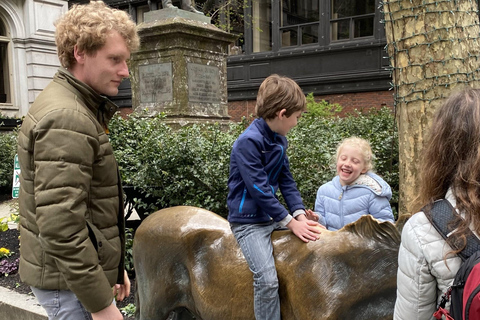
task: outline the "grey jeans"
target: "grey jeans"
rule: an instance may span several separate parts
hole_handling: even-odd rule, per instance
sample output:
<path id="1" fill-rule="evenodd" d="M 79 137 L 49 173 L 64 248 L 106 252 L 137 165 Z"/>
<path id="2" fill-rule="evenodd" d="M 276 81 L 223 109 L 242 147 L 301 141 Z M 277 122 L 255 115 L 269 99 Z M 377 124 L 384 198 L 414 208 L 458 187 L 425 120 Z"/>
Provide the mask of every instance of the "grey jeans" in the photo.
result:
<path id="1" fill-rule="evenodd" d="M 85 309 L 74 293 L 68 290 L 45 290 L 31 287 L 32 291 L 36 297 L 41 306 L 46 310 L 49 320 L 92 320 L 91 314 Z"/>
<path id="2" fill-rule="evenodd" d="M 260 320 L 280 320 L 280 301 L 278 293 L 278 281 L 273 252 L 273 248 L 271 240 L 271 233 L 280 226 L 275 222 L 270 222 L 261 224 L 231 224 L 231 229 L 242 251 L 253 274 L 254 286 L 254 307 L 255 319 Z"/>

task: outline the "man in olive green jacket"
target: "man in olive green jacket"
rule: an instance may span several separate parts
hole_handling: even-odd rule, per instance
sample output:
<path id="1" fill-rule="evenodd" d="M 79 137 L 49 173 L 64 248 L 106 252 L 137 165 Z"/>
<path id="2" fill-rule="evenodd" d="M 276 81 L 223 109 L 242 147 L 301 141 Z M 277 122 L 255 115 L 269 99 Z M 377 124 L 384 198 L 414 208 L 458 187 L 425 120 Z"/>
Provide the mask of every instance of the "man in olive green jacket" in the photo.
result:
<path id="1" fill-rule="evenodd" d="M 124 319 L 113 302 L 115 294 L 119 300 L 129 295 L 130 283 L 124 269 L 125 232 L 121 183 L 115 158 L 106 132 L 108 122 L 118 108 L 103 95 L 117 95 L 120 82 L 129 75 L 126 62 L 139 43 L 135 24 L 125 12 L 109 8 L 102 2 L 91 1 L 89 5 L 75 6 L 56 22 L 56 41 L 60 61 L 62 65 L 52 81 L 35 100 L 23 122 L 18 139 L 18 153 L 21 170 L 20 205 L 20 224 L 21 240 L 20 275 L 22 280 L 29 285 L 51 319 Z"/>

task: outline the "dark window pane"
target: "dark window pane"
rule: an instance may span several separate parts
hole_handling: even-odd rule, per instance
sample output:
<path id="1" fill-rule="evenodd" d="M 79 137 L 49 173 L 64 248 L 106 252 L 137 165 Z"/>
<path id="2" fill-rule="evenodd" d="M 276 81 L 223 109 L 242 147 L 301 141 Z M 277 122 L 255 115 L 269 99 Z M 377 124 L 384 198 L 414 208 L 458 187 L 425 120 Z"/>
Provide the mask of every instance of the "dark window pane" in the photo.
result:
<path id="1" fill-rule="evenodd" d="M 366 14 L 375 13 L 375 0 L 331 0 L 332 6 L 331 5 L 332 11 L 332 17 L 341 18 L 354 16 Z"/>
<path id="2" fill-rule="evenodd" d="M 7 36 L 6 32 L 6 28 L 3 22 L 0 19 L 0 36 Z"/>
<path id="3" fill-rule="evenodd" d="M 298 44 L 297 29 L 295 28 L 288 28 L 290 29 L 285 29 L 281 30 L 282 34 L 282 47 L 295 46 Z"/>
<path id="4" fill-rule="evenodd" d="M 318 25 L 317 24 L 313 25 L 305 26 L 301 27 L 302 33 L 302 44 L 307 44 L 318 43 Z"/>
<path id="5" fill-rule="evenodd" d="M 350 23 L 350 19 L 340 21 L 331 23 L 331 37 L 332 41 L 339 40 L 348 40 L 350 37 L 350 29 L 349 31 Z"/>
<path id="6" fill-rule="evenodd" d="M 0 103 L 4 103 L 8 102 L 7 92 L 8 84 L 8 71 L 7 50 L 7 43 L 4 43 L 0 42 Z"/>
<path id="7" fill-rule="evenodd" d="M 281 7 L 281 26 L 289 26 L 301 24 L 311 22 L 315 22 L 319 21 L 319 0 L 311 0 L 307 1 L 303 0 L 283 0 Z"/>
<path id="8" fill-rule="evenodd" d="M 374 25 L 374 21 L 373 17 L 367 17 L 365 18 L 355 19 L 354 24 L 354 37 L 356 38 L 360 37 L 373 36 L 373 32 L 374 28 L 373 23 Z"/>

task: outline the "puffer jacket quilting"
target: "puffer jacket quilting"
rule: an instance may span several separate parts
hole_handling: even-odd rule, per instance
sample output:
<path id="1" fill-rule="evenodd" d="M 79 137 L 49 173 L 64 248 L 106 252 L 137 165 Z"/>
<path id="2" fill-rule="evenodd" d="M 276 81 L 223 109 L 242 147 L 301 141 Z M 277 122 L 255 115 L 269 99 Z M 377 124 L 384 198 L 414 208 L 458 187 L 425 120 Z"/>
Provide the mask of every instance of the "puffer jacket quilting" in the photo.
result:
<path id="1" fill-rule="evenodd" d="M 60 69 L 52 81 L 37 98 L 25 118 L 18 136 L 18 153 L 21 170 L 20 181 L 20 221 L 21 243 L 20 274 L 22 281 L 29 285 L 42 289 L 68 289 L 74 292 L 88 311 L 96 312 L 110 305 L 113 299 L 112 286 L 116 283 L 123 283 L 124 233 L 123 203 L 117 166 L 109 140 L 104 128 L 116 110 L 116 106 L 107 99 L 95 93 L 92 89 L 76 79 L 66 70 Z"/>
<path id="2" fill-rule="evenodd" d="M 375 218 L 381 221 L 386 221 L 395 222 L 389 200 L 391 199 L 392 193 L 390 186 L 379 176 L 369 171 L 363 175 L 377 182 L 381 190 L 377 191 L 366 185 L 361 184 L 342 186 L 338 176 L 322 186 L 318 189 L 315 204 L 315 211 L 322 216 L 328 230 L 336 230 L 340 229 L 347 224 L 354 222 L 364 215 L 370 214 Z"/>
<path id="3" fill-rule="evenodd" d="M 433 226 L 423 212 L 418 212 L 407 221 L 403 228 L 398 260 L 399 264 L 397 276 L 397 296 L 394 314 L 394 320 L 419 320 L 434 319 L 433 314 L 443 294 L 450 287 L 461 264 L 461 259 L 456 255 L 448 254 L 452 249 Z M 446 197 L 455 207 L 455 200 L 448 192 Z"/>

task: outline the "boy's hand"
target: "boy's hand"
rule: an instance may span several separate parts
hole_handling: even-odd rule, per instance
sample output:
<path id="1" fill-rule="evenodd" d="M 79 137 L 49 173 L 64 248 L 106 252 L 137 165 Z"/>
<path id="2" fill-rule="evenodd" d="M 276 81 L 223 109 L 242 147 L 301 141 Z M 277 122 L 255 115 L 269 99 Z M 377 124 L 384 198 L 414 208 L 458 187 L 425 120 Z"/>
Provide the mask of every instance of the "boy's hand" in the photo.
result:
<path id="1" fill-rule="evenodd" d="M 326 229 L 316 222 L 310 220 L 306 220 L 300 221 L 293 218 L 286 226 L 298 237 L 305 242 L 314 241 L 318 239 L 322 229 Z"/>

